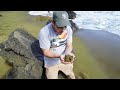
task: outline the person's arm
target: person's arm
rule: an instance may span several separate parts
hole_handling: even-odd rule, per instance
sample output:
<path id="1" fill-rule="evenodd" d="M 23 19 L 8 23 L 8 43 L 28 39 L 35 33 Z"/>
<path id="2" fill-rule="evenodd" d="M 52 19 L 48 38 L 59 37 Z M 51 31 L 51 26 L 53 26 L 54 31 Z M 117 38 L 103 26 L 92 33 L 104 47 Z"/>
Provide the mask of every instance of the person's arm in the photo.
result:
<path id="1" fill-rule="evenodd" d="M 67 54 L 73 56 L 73 60 L 74 62 L 74 57 L 75 57 L 74 53 L 72 53 L 73 48 L 71 43 L 67 43 L 67 48 L 66 46 L 65 54 Z"/>
<path id="2" fill-rule="evenodd" d="M 66 54 L 67 56 L 67 54 L 73 56 L 73 61 L 70 62 L 73 63 L 75 55 L 72 53 L 73 48 L 72 43 L 72 30 L 73 29 L 69 28 L 69 32 L 70 30 L 69 35 L 67 41 L 65 52 L 65 53 L 62 57 L 61 55 L 61 59 L 62 63 L 70 63 L 68 62 L 64 62 L 64 58 Z"/>
<path id="3" fill-rule="evenodd" d="M 48 57 L 49 58 L 60 58 L 60 55 L 55 53 L 51 51 L 50 50 L 50 41 L 48 35 L 49 37 L 49 33 L 48 31 L 47 33 L 48 29 L 42 29 L 39 34 L 39 40 L 40 48 L 42 49 L 44 56 Z"/>
<path id="4" fill-rule="evenodd" d="M 72 36 L 73 32 L 70 26 L 68 27 L 69 31 L 67 41 L 65 52 L 65 54 L 67 54 L 71 53 L 73 49 L 72 42 Z"/>
<path id="5" fill-rule="evenodd" d="M 73 47 L 72 49 L 72 43 L 67 43 L 66 49 L 65 50 L 65 54 L 60 56 L 61 61 L 63 64 L 67 64 L 72 63 L 74 62 L 74 58 L 75 56 L 72 52 Z M 70 62 L 65 62 L 64 59 L 65 55 L 69 55 L 73 56 L 73 60 Z"/>
<path id="6" fill-rule="evenodd" d="M 53 52 L 48 49 L 42 49 L 43 53 L 46 57 L 53 58 L 60 58 L 60 55 Z"/>
<path id="7" fill-rule="evenodd" d="M 65 54 L 71 53 L 73 48 L 72 45 L 72 43 L 67 43 L 65 51 Z"/>

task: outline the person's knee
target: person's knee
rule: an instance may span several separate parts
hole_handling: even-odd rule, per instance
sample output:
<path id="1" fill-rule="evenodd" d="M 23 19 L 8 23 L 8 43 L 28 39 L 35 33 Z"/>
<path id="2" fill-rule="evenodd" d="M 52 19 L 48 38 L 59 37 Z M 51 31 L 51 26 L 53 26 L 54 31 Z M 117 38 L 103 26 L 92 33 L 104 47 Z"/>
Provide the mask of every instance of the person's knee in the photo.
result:
<path id="1" fill-rule="evenodd" d="M 53 68 L 54 67 L 50 68 L 46 68 L 46 73 L 47 79 L 58 79 L 58 70 Z"/>

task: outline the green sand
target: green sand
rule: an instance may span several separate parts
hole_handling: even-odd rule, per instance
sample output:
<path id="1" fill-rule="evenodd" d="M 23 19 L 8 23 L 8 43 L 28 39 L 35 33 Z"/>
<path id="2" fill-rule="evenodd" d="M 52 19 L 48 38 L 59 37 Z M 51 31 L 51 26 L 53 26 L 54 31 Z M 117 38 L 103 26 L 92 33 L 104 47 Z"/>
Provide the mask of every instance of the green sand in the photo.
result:
<path id="1" fill-rule="evenodd" d="M 29 15 L 27 11 L 0 11 L 0 15 L 3 15 L 0 18 L 0 43 L 1 43 L 7 40 L 9 35 L 13 31 L 17 28 L 23 28 L 29 32 L 31 34 L 36 37 L 38 37 L 39 30 L 43 27 L 48 19 L 48 18 L 41 17 L 37 18 L 34 17 Z M 94 57 L 92 57 L 89 53 L 87 49 L 83 43 L 80 39 L 74 36 L 73 37 L 73 45 L 75 52 L 74 70 L 74 72 L 75 74 L 77 79 L 81 79 L 83 77 L 83 73 L 87 79 L 100 79 L 107 78 L 106 74 L 101 69 L 98 65 L 96 61 L 95 59 L 94 61 Z M 0 78 L 6 77 L 5 76 L 11 68 L 9 65 L 5 64 L 5 60 L 0 56 Z M 43 19 L 40 19 L 41 18 Z"/>

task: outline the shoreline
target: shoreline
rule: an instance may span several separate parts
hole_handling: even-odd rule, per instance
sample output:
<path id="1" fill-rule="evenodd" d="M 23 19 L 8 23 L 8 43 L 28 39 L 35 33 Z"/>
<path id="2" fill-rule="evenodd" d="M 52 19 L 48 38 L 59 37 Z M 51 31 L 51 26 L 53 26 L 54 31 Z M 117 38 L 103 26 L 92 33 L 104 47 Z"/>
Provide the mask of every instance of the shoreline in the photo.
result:
<path id="1" fill-rule="evenodd" d="M 118 35 L 111 33 L 110 33 L 106 31 L 94 30 L 84 29 L 82 30 L 76 31 L 74 34 L 75 36 L 80 38 L 88 49 L 90 53 L 95 59 L 99 64 L 99 67 L 103 70 L 104 70 L 107 75 L 111 78 L 120 78 L 120 72 L 119 74 L 120 68 L 120 54 L 119 56 L 120 50 L 120 37 Z"/>
<path id="2" fill-rule="evenodd" d="M 40 21 L 41 22 L 37 21 L 36 23 L 36 19 L 33 17 L 28 15 L 27 12 L 28 11 L 21 12 L 17 11 L 13 12 L 6 12 L 6 11 L 2 13 L 3 17 L 0 18 L 2 23 L 1 24 L 2 27 L 1 32 L 0 34 L 4 35 L 0 37 L 2 37 L 0 41 L 1 41 L 1 42 L 6 40 L 11 32 L 15 30 L 15 28 L 21 27 L 26 29 L 29 33 L 36 37 L 37 37 L 38 33 L 40 29 L 45 24 L 44 21 Z M 88 78 L 89 79 L 97 79 L 101 78 L 100 79 L 105 77 L 104 72 L 100 70 L 102 69 L 98 68 L 101 67 L 101 66 L 98 67 L 97 64 L 89 54 L 86 49 L 86 48 L 83 43 L 84 42 L 79 41 L 79 39 L 74 36 L 73 37 L 74 41 L 73 42 L 75 50 L 76 59 L 74 63 L 74 69 L 75 73 L 78 77 L 78 79 L 80 75 L 78 75 L 82 73 L 81 72 L 85 74 Z M 3 61 L 5 61 L 0 55 L 0 62 L 3 62 L 3 64 L 1 64 L 0 71 L 0 78 L 2 78 L 2 75 L 6 73 L 7 73 L 9 67 L 7 66 L 6 65 Z M 85 32 L 87 34 L 82 33 L 83 36 L 89 35 L 89 32 L 88 34 Z M 84 30 L 80 30 L 82 31 L 79 33 L 84 32 Z M 39 17 L 38 19 L 40 19 Z M 41 19 L 43 20 L 43 18 Z M 76 31 L 75 33 L 77 33 Z M 89 38 L 88 36 L 87 38 Z M 3 68 L 4 66 L 4 70 Z M 18 17 L 20 18 L 17 18 Z M 14 19 L 15 18 L 17 19 Z M 118 46 L 119 48 L 119 45 Z"/>

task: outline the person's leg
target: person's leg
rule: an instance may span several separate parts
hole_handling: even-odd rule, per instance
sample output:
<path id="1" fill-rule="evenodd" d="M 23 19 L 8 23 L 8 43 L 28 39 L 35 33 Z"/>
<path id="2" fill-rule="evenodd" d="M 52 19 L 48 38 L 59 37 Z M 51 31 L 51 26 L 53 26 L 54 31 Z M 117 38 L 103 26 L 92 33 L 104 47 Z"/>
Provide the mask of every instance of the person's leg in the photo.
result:
<path id="1" fill-rule="evenodd" d="M 73 71 L 71 71 L 71 73 L 69 75 L 71 79 L 75 79 L 75 76 Z"/>
<path id="2" fill-rule="evenodd" d="M 58 79 L 58 65 L 54 65 L 56 66 L 46 67 L 46 73 L 47 79 Z"/>
<path id="3" fill-rule="evenodd" d="M 62 64 L 62 62 L 59 66 L 59 68 L 61 71 L 72 79 L 75 79 L 75 76 L 73 70 L 73 64 Z"/>

